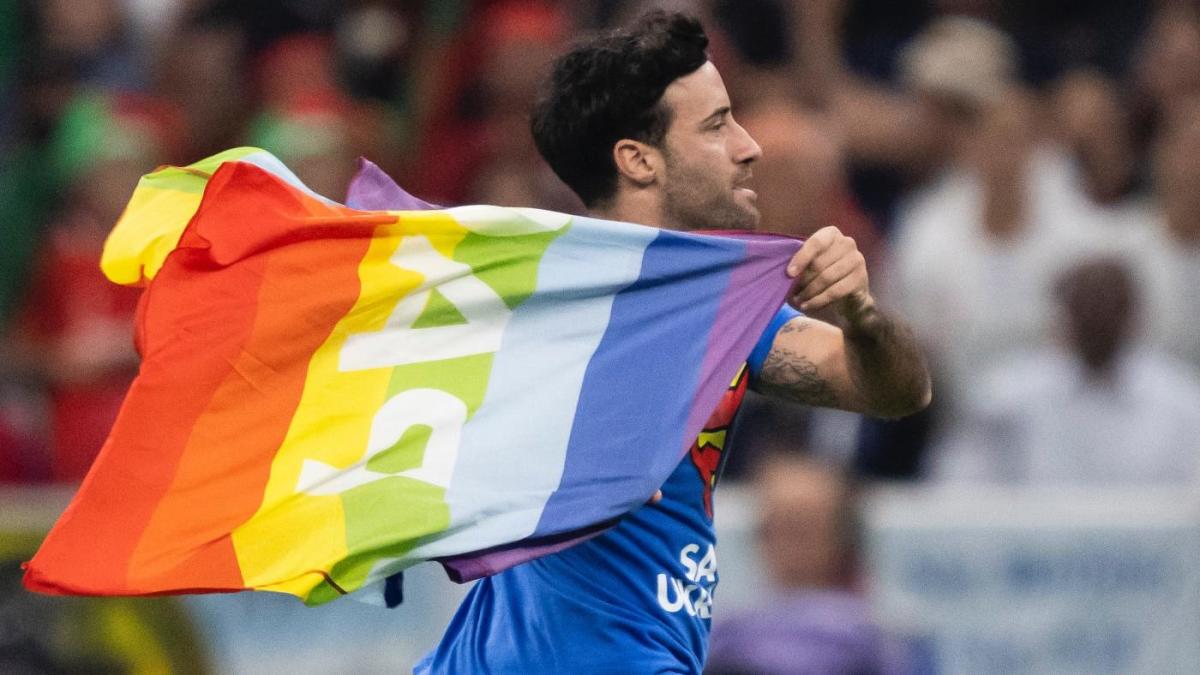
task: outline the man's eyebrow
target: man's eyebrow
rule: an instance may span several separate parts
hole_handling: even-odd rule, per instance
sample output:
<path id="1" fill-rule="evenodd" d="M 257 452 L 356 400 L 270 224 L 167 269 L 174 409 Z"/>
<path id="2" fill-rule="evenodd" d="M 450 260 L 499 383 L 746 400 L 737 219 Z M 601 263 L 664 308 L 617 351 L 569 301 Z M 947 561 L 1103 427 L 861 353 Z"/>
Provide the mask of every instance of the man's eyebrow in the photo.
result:
<path id="1" fill-rule="evenodd" d="M 723 106 L 712 113 L 701 121 L 701 126 L 707 126 L 708 124 L 726 116 L 731 112 L 730 106 Z"/>

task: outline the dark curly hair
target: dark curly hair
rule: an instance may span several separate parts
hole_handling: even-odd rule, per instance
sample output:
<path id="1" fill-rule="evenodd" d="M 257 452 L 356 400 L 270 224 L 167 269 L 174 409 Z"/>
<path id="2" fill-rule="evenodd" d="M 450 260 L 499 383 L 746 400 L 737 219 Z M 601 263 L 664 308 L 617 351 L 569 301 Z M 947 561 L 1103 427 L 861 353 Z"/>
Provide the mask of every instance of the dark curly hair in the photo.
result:
<path id="1" fill-rule="evenodd" d="M 671 121 L 671 111 L 660 102 L 664 91 L 674 80 L 698 70 L 707 60 L 708 39 L 698 19 L 683 14 L 655 11 L 642 16 L 630 27 L 586 39 L 554 62 L 551 74 L 533 110 L 531 127 L 536 147 L 557 175 L 590 207 L 613 198 L 617 188 L 617 173 L 611 151 L 617 140 L 628 138 L 660 147 Z"/>

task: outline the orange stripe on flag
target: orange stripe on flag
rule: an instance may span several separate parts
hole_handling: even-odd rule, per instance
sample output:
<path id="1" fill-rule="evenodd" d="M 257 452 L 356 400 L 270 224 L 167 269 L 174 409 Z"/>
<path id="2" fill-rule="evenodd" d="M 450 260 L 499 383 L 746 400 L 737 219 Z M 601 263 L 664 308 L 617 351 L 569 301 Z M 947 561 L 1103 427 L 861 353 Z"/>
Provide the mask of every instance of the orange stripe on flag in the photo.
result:
<path id="1" fill-rule="evenodd" d="M 77 499 L 31 562 L 27 583 L 36 590 L 93 593 L 154 593 L 169 589 L 225 591 L 245 588 L 229 533 L 259 508 L 274 455 L 286 433 L 303 387 L 310 358 L 360 294 L 356 263 L 365 255 L 375 226 L 396 221 L 385 214 L 363 215 L 300 195 L 263 171 L 242 164 L 226 164 L 213 176 L 199 211 L 150 288 L 141 322 L 143 366 L 107 444 Z M 57 585 L 59 574 L 70 574 L 71 587 Z M 89 560 L 79 560 L 78 550 L 94 550 Z"/>

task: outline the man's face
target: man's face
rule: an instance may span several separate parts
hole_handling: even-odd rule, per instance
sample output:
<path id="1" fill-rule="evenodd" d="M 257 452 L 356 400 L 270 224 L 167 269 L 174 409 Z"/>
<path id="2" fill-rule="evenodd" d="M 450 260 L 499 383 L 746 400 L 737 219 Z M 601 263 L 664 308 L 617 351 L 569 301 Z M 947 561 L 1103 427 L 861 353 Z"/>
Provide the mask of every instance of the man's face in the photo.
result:
<path id="1" fill-rule="evenodd" d="M 760 503 L 760 520 L 759 541 L 767 573 L 772 582 L 782 588 L 829 588 L 842 583 L 852 544 L 845 529 L 845 485 L 829 470 L 807 460 L 790 457 L 769 460 L 756 484 L 756 493 Z"/>
<path id="2" fill-rule="evenodd" d="M 663 224 L 673 229 L 754 229 L 758 224 L 760 216 L 755 203 L 758 195 L 746 186 L 751 176 L 750 164 L 761 155 L 761 148 L 732 117 L 728 95 L 720 75 L 710 61 L 696 71 L 674 81 L 664 92 L 662 102 L 673 112 L 663 149 L 667 168 L 663 180 Z"/>

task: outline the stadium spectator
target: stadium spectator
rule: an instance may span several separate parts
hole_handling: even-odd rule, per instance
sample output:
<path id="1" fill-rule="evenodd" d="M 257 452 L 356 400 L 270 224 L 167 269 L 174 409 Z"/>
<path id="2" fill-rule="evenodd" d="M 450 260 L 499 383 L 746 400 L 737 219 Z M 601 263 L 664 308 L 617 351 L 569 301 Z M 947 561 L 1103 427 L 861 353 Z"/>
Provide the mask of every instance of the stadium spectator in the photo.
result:
<path id="1" fill-rule="evenodd" d="M 83 477 L 106 436 L 138 364 L 133 341 L 133 318 L 140 291 L 112 284 L 102 276 L 98 263 L 104 240 L 124 208 L 130 191 L 141 175 L 162 162 L 179 142 L 177 122 L 170 107 L 144 96 L 89 94 L 77 98 L 64 116 L 54 144 L 56 165 L 73 178 L 70 198 L 54 225 L 35 263 L 26 304 L 16 330 L 17 357 L 44 380 L 50 398 L 50 477 L 57 481 L 78 481 Z"/>
<path id="2" fill-rule="evenodd" d="M 242 141 L 251 104 L 255 96 L 248 74 L 247 59 L 248 44 L 247 27 L 232 17 L 213 9 L 187 15 L 163 42 L 165 46 L 155 63 L 155 93 L 176 105 L 185 117 L 186 131 L 182 162 L 187 163 L 237 145 Z"/>
<path id="3" fill-rule="evenodd" d="M 982 115 L 971 136 L 964 144 L 958 164 L 928 188 L 910 197 L 897 222 L 890 290 L 894 302 L 921 317 L 914 322 L 927 344 L 935 373 L 940 375 L 939 398 L 947 425 L 952 425 L 957 412 L 952 406 L 977 384 L 979 373 L 1005 352 L 1041 342 L 1049 336 L 1045 292 L 1068 251 L 1051 215 L 1041 210 L 1038 190 L 1045 185 L 1045 164 L 1035 151 L 1037 134 L 1033 103 L 1014 90 Z"/>
<path id="4" fill-rule="evenodd" d="M 1133 82 L 1144 99 L 1143 105 L 1149 109 L 1142 112 L 1159 121 L 1177 116 L 1182 108 L 1186 109 L 1189 101 L 1200 95 L 1200 11 L 1193 2 L 1162 2 L 1142 37 L 1139 54 L 1131 73 Z"/>
<path id="5" fill-rule="evenodd" d="M 1097 71 L 1081 69 L 1068 72 L 1060 79 L 1053 94 L 1052 113 L 1059 141 L 1064 145 L 1072 160 L 1069 172 L 1071 188 L 1083 198 L 1087 206 L 1098 212 L 1094 217 L 1106 237 L 1122 238 L 1124 230 L 1146 228 L 1145 205 L 1138 190 L 1141 179 L 1129 112 L 1130 107 L 1115 81 Z"/>
<path id="6" fill-rule="evenodd" d="M 148 84 L 147 71 L 149 56 L 141 42 L 135 39 L 135 32 L 124 2 L 120 0 L 92 0 L 83 3 L 70 0 L 47 0 L 36 3 L 37 13 L 36 17 L 40 57 L 67 64 L 80 84 L 96 87 L 118 89 L 143 89 Z"/>
<path id="7" fill-rule="evenodd" d="M 262 148 L 275 155 L 291 168 L 306 185 L 320 194 L 341 200 L 355 167 L 354 158 L 367 150 L 354 142 L 355 128 L 370 128 L 370 123 L 355 124 L 360 121 L 354 102 L 343 95 L 334 82 L 331 43 L 319 35 L 305 34 L 286 37 L 276 42 L 259 56 L 257 73 L 263 95 L 262 109 L 250 122 L 248 134 L 249 145 Z"/>
<path id="8" fill-rule="evenodd" d="M 1041 177 L 1038 192 L 1044 204 L 1042 210 L 1055 229 L 1071 236 L 1074 244 L 1089 254 L 1117 254 L 1126 258 L 1140 288 L 1147 286 L 1153 266 L 1154 244 L 1161 226 L 1151 196 L 1145 188 L 1145 172 L 1133 134 L 1129 102 L 1116 81 L 1094 69 L 1076 69 L 1068 72 L 1057 82 L 1050 96 L 1049 114 L 1052 142 L 1042 154 L 1048 169 Z M 1148 309 L 1144 316 L 1148 321 L 1155 319 Z"/>
<path id="9" fill-rule="evenodd" d="M 815 673 L 834 675 L 880 674 L 905 672 L 900 651 L 871 619 L 864 596 L 855 589 L 858 546 L 856 522 L 856 490 L 843 473 L 815 461 L 795 455 L 773 455 L 762 462 L 754 483 L 760 505 L 759 544 L 770 585 L 766 602 L 745 612 L 715 621 L 706 672 L 715 675 L 742 673 L 773 675 Z"/>
<path id="10" fill-rule="evenodd" d="M 413 193 L 442 205 L 470 202 L 473 190 L 493 189 L 496 170 L 511 171 L 513 162 L 536 174 L 545 172 L 527 131 L 528 112 L 536 95 L 538 85 L 570 24 L 563 8 L 547 1 L 523 2 L 508 0 L 493 3 L 475 16 L 463 32 L 471 38 L 461 41 L 444 72 L 448 80 L 436 113 L 420 143 L 419 158 L 413 170 Z M 521 191 L 539 192 L 536 185 L 522 185 Z"/>
<path id="11" fill-rule="evenodd" d="M 1141 293 L 1126 263 L 1121 258 L 1097 258 L 1079 263 L 1058 278 L 1054 289 L 1066 344 L 1044 347 L 995 363 L 972 398 L 963 433 L 951 442 L 959 444 L 949 456 L 956 458 L 954 479 L 962 481 L 1007 482 L 1040 485 L 1073 485 L 1094 487 L 1190 485 L 1200 476 L 1200 456 L 1195 447 L 1200 434 L 1200 378 L 1192 368 L 1141 341 Z"/>

